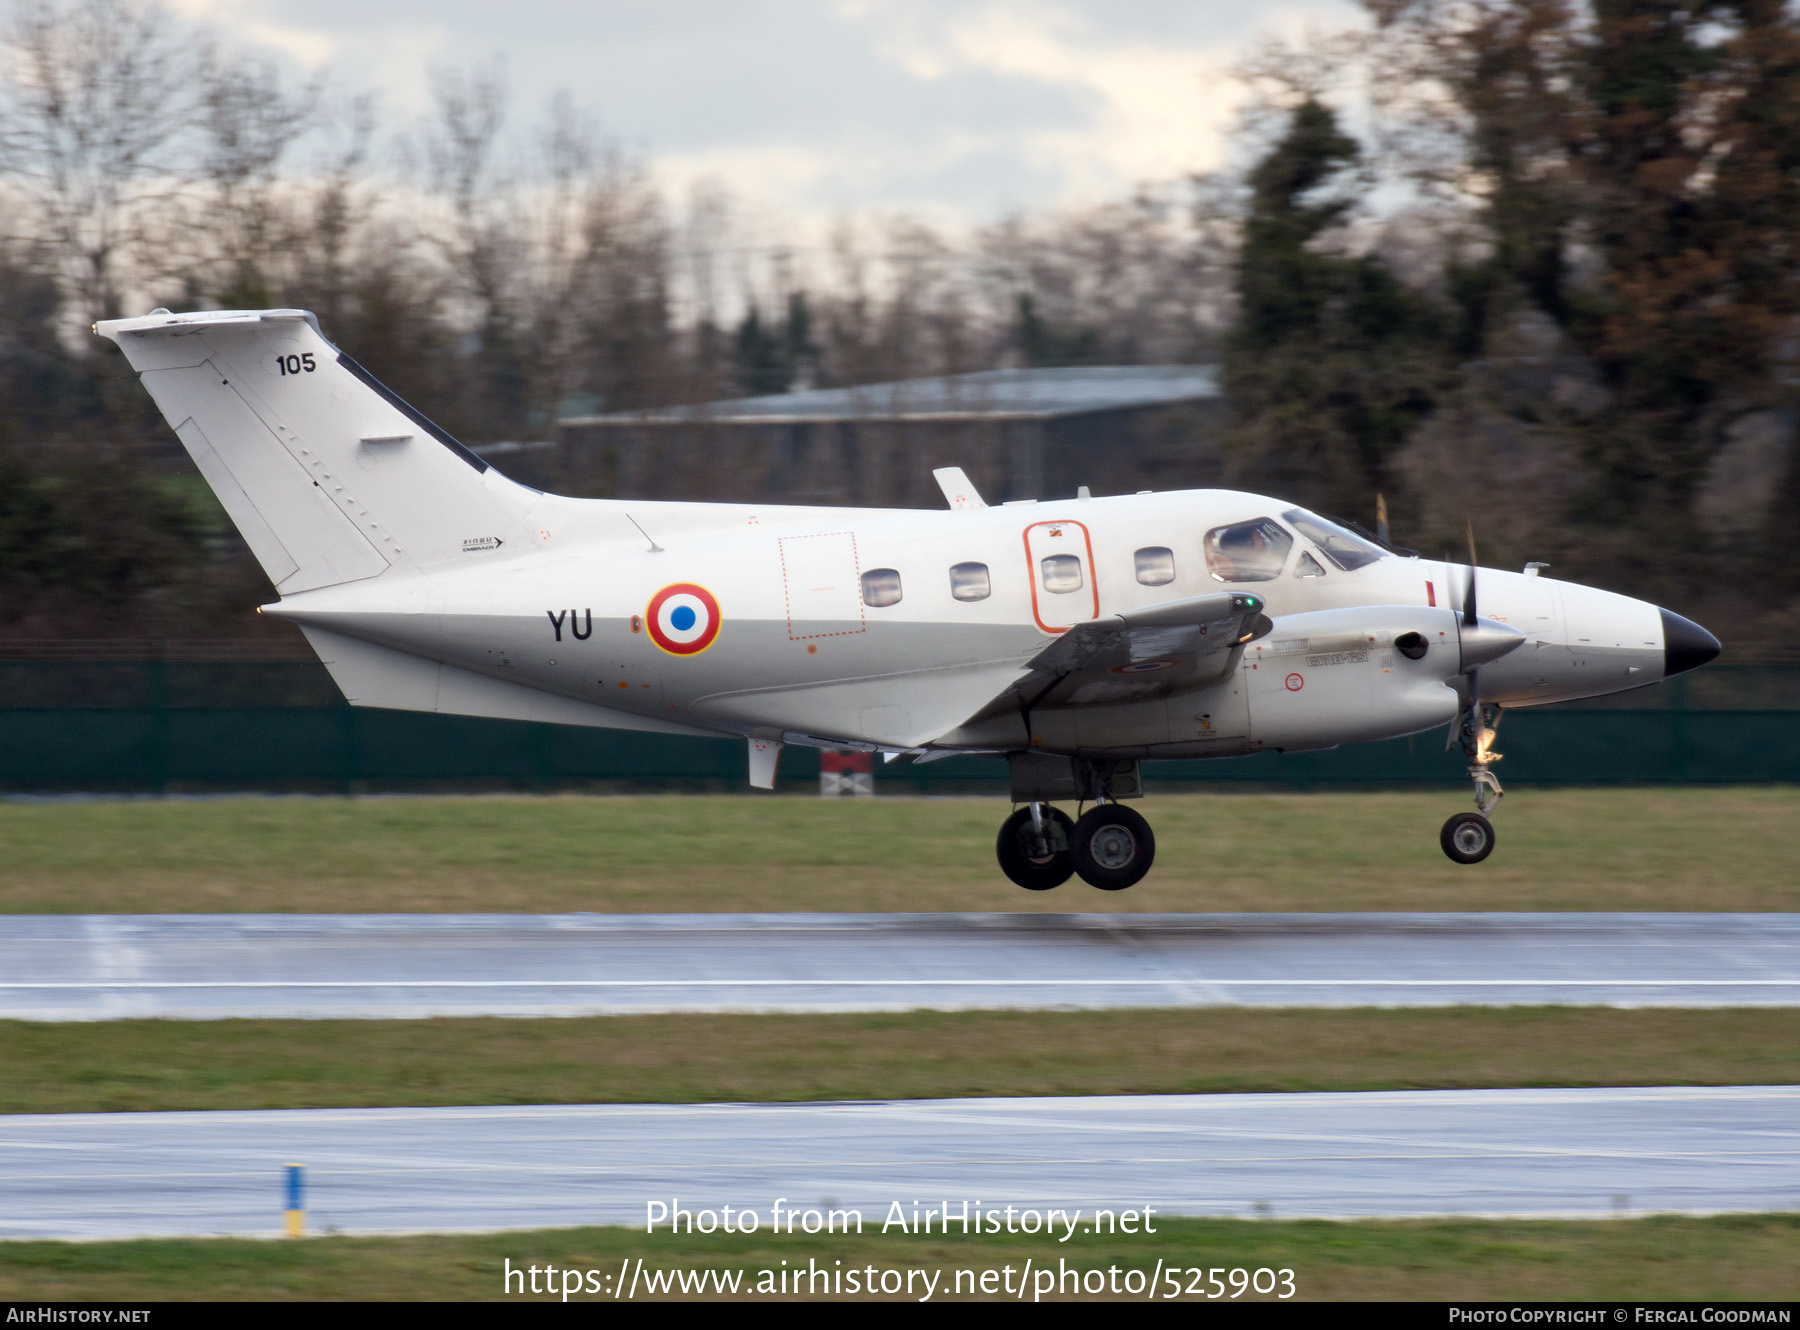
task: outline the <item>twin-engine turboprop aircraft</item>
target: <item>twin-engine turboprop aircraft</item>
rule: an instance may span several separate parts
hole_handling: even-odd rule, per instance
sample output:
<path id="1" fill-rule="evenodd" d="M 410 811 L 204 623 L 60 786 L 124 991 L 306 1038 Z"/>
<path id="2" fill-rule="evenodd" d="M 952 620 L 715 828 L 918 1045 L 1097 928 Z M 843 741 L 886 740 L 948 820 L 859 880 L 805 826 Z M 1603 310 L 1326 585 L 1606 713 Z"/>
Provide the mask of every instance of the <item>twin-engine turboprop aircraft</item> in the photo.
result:
<path id="1" fill-rule="evenodd" d="M 1280 499 L 1214 490 L 985 505 L 959 469 L 939 470 L 947 511 L 574 499 L 541 493 L 506 479 L 335 349 L 305 311 L 153 313 L 95 326 L 124 352 L 281 595 L 265 612 L 297 622 L 351 704 L 746 739 L 751 785 L 772 788 L 783 744 L 859 748 L 922 761 L 964 752 L 1006 755 L 1015 805 L 998 838 L 999 865 L 1019 886 L 1043 891 L 1076 874 L 1102 890 L 1130 887 L 1150 868 L 1155 844 L 1146 820 L 1119 801 L 1140 795 L 1139 761 L 1316 749 L 1444 727 L 1467 756 L 1478 810 L 1450 818 L 1440 840 L 1452 860 L 1477 863 L 1495 844 L 1489 814 L 1500 796 L 1489 748 L 1499 711 L 1637 688 L 1712 660 L 1720 644 L 1696 624 L 1642 601 L 1543 577 L 1419 560 Z M 1075 821 L 1052 805 L 1057 801 L 1094 805 Z"/>

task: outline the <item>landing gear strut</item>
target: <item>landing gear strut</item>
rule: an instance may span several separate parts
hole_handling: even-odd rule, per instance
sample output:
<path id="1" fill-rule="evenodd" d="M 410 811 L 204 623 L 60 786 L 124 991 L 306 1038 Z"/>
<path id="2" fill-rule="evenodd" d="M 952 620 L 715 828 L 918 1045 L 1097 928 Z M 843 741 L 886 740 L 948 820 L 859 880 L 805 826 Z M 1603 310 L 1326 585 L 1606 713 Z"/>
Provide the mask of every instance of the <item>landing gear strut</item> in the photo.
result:
<path id="1" fill-rule="evenodd" d="M 1142 794 L 1137 762 L 1128 760 L 1093 759 L 1026 752 L 1008 755 L 1013 802 L 1024 804 L 1003 823 L 996 847 L 1001 868 L 1012 881 L 1032 891 L 1055 888 L 1076 873 L 1095 888 L 1114 892 L 1134 885 L 1150 870 L 1155 854 L 1155 839 L 1145 818 L 1116 801 Z M 1049 805 L 1052 799 L 1095 804 L 1077 822 Z"/>
<path id="2" fill-rule="evenodd" d="M 1100 890 L 1118 891 L 1136 884 L 1149 871 L 1155 857 L 1155 838 L 1144 817 L 1116 802 L 1104 802 L 1088 810 L 1077 822 L 1044 802 L 1034 802 L 1014 812 L 1001 827 L 996 847 L 999 864 L 1009 879 L 1028 890 L 1041 891 L 1057 887 L 1074 874 Z"/>
<path id="3" fill-rule="evenodd" d="M 1446 821 L 1440 833 L 1440 846 L 1450 859 L 1461 864 L 1475 864 L 1487 858 L 1494 848 L 1496 837 L 1490 818 L 1503 797 L 1504 791 L 1489 765 L 1502 757 L 1491 750 L 1501 710 L 1477 703 L 1466 710 L 1461 717 L 1458 736 L 1465 755 L 1469 760 L 1468 774 L 1473 783 L 1476 812 L 1456 814 Z"/>

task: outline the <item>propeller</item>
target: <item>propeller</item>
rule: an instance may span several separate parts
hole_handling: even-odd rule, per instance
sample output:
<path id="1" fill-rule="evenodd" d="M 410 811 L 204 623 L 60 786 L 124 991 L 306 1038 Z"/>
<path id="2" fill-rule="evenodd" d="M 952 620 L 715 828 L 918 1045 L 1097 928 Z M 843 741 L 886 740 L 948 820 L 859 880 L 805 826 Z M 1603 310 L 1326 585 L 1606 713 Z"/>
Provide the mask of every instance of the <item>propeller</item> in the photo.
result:
<path id="1" fill-rule="evenodd" d="M 1465 628 L 1474 628 L 1477 624 L 1477 572 L 1478 564 L 1471 520 L 1466 522 L 1467 540 L 1469 551 L 1469 574 L 1463 608 L 1463 624 Z"/>
<path id="2" fill-rule="evenodd" d="M 1472 519 L 1465 522 L 1468 551 L 1468 577 L 1462 588 L 1460 613 L 1457 619 L 1459 662 L 1466 692 L 1466 708 L 1451 723 L 1446 741 L 1446 751 L 1462 742 L 1470 762 L 1469 773 L 1474 780 L 1476 809 L 1484 816 L 1492 811 L 1502 796 L 1501 786 L 1488 767 L 1502 756 L 1488 750 L 1494 738 L 1494 728 L 1486 724 L 1480 690 L 1480 666 L 1508 654 L 1525 640 L 1524 634 L 1509 625 L 1480 618 L 1478 602 L 1478 559 Z M 1377 494 L 1377 530 L 1379 539 L 1386 545 L 1389 534 L 1384 496 Z M 1450 556 L 1446 550 L 1443 560 L 1447 582 L 1449 578 Z"/>
<path id="3" fill-rule="evenodd" d="M 1466 711 L 1453 723 L 1445 748 L 1463 741 L 1477 785 L 1477 806 L 1485 813 L 1498 797 L 1498 784 L 1487 771 L 1487 765 L 1500 759 L 1500 754 L 1488 751 L 1495 731 L 1486 723 L 1480 689 L 1480 666 L 1508 654 L 1525 640 L 1523 634 L 1509 625 L 1480 618 L 1478 602 L 1478 560 L 1471 521 L 1466 531 L 1469 550 L 1469 572 L 1463 591 L 1458 628 L 1460 656 L 1467 700 Z"/>
<path id="4" fill-rule="evenodd" d="M 1480 628 L 1477 602 L 1478 562 L 1472 524 L 1471 519 L 1465 523 L 1469 553 L 1469 571 L 1462 598 L 1462 611 L 1459 644 L 1464 643 Z M 1465 668 L 1469 719 L 1476 750 L 1471 755 L 1478 765 L 1486 761 L 1483 717 L 1479 692 L 1479 662 Z M 1467 664 L 1469 653 L 1464 646 L 1463 659 Z"/>
<path id="5" fill-rule="evenodd" d="M 1378 542 L 1385 547 L 1391 547 L 1392 543 L 1386 504 L 1384 495 L 1378 492 L 1376 508 L 1376 534 Z"/>

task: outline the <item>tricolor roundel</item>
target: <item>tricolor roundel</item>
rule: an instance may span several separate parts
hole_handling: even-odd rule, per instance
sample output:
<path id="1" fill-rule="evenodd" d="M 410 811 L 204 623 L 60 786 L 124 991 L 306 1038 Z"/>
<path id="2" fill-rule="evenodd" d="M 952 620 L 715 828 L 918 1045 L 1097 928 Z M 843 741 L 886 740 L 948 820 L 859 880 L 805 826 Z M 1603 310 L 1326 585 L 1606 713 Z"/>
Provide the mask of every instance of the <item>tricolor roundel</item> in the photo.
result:
<path id="1" fill-rule="evenodd" d="M 680 656 L 691 656 L 706 650 L 716 638 L 721 624 L 721 613 L 715 597 L 703 587 L 688 583 L 679 583 L 665 587 L 653 596 L 646 609 L 645 620 L 649 634 L 658 647 L 668 653 Z"/>

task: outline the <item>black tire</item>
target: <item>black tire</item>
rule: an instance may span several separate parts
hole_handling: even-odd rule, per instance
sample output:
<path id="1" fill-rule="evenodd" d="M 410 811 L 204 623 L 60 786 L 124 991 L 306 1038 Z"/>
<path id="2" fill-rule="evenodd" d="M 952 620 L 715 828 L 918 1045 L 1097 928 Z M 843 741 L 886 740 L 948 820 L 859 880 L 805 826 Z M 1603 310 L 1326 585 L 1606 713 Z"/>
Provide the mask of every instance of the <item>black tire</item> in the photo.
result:
<path id="1" fill-rule="evenodd" d="M 1440 836 L 1440 844 L 1447 857 L 1458 864 L 1474 864 L 1486 859 L 1495 847 L 1495 833 L 1492 824 L 1482 814 L 1465 812 L 1453 816 L 1444 823 Z"/>
<path id="2" fill-rule="evenodd" d="M 1155 852 L 1154 836 L 1147 821 L 1139 814 L 1119 803 L 1107 803 L 1092 808 L 1076 822 L 1071 839 L 1071 854 L 1076 872 L 1090 885 L 1103 890 L 1114 891 L 1126 889 L 1141 880 L 1153 864 Z"/>
<path id="3" fill-rule="evenodd" d="M 1050 890 L 1063 884 L 1075 871 L 1069 851 L 1073 823 L 1066 813 L 1045 805 L 1043 812 L 1045 831 L 1052 853 L 1047 857 L 1034 855 L 1033 828 L 1029 807 L 1018 809 L 1002 825 L 996 843 L 997 856 L 1001 869 L 1012 882 L 1028 890 L 1039 891 Z"/>

